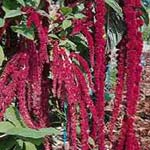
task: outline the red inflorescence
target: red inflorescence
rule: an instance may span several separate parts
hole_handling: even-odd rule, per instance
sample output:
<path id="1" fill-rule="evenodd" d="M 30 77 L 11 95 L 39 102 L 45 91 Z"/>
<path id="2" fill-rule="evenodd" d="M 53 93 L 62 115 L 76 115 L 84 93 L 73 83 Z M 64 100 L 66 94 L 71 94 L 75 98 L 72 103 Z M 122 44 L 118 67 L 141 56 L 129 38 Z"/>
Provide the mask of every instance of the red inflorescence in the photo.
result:
<path id="1" fill-rule="evenodd" d="M 19 111 L 25 122 L 29 127 L 35 129 L 47 127 L 49 126 L 49 114 L 48 116 L 49 110 L 48 106 L 49 96 L 49 82 L 48 78 L 49 70 L 49 58 L 47 48 L 47 44 L 48 40 L 46 28 L 42 23 L 42 18 L 36 11 L 31 8 L 23 8 L 22 11 L 26 12 L 28 19 L 27 26 L 29 27 L 34 24 L 38 33 L 39 40 L 39 44 L 37 44 L 33 41 L 27 40 L 22 37 L 18 43 L 18 47 L 21 49 L 11 59 L 7 64 L 1 76 L 0 81 L 0 88 L 3 88 L 0 92 L 0 100 L 1 104 L 0 107 L 1 109 L 0 114 L 1 119 L 6 109 L 11 103 L 14 99 L 18 100 Z M 46 141 L 44 145 L 47 150 L 51 148 L 50 144 Z"/>
<path id="2" fill-rule="evenodd" d="M 112 142 L 113 140 L 113 131 L 115 124 L 116 121 L 118 116 L 119 116 L 121 101 L 122 103 L 122 97 L 124 88 L 125 74 L 125 66 L 126 50 L 125 44 L 126 42 L 126 38 L 124 37 L 118 45 L 119 50 L 118 59 L 118 65 L 117 72 L 118 70 L 117 81 L 115 93 L 115 99 L 113 111 L 112 117 L 109 124 L 109 129 L 110 133 L 109 137 Z"/>
<path id="3" fill-rule="evenodd" d="M 76 59 L 83 68 L 88 75 L 89 77 L 87 78 L 91 78 L 91 76 L 89 70 L 88 65 L 84 59 L 80 56 L 78 54 L 72 53 L 68 56 L 65 50 L 58 47 L 57 43 L 54 48 L 53 59 L 52 71 L 54 80 L 53 85 L 54 90 L 53 91 L 55 95 L 58 95 L 55 88 L 59 87 L 63 88 L 58 90 L 64 91 L 66 92 L 59 92 L 64 95 L 59 95 L 61 97 L 67 98 L 63 100 L 63 102 L 67 100 L 68 104 L 69 117 L 70 122 L 68 125 L 69 131 L 69 135 L 71 138 L 71 145 L 73 149 L 77 149 L 77 139 L 76 141 L 77 136 L 76 129 L 77 123 L 77 119 L 76 117 L 78 112 L 76 111 L 78 104 L 80 108 L 81 124 L 81 138 L 82 146 L 85 150 L 89 148 L 88 142 L 89 132 L 90 131 L 88 119 L 88 112 L 87 110 L 88 108 L 93 115 L 93 119 L 96 124 L 98 119 L 97 115 L 97 112 L 91 98 L 90 99 L 89 90 L 90 90 L 86 80 L 86 78 L 83 74 L 82 70 L 79 68 L 78 64 L 79 63 L 75 64 L 70 60 L 72 59 Z M 62 84 L 63 82 L 63 86 L 58 84 Z"/>
<path id="4" fill-rule="evenodd" d="M 96 131 L 98 134 L 98 140 L 99 148 L 100 150 L 104 150 L 104 136 L 105 138 L 104 131 L 104 88 L 105 82 L 104 84 L 105 78 L 105 46 L 106 42 L 104 38 L 105 31 L 104 27 L 105 21 L 105 12 L 106 14 L 105 4 L 103 0 L 95 0 L 96 10 L 96 16 L 95 14 L 96 21 L 94 26 L 95 26 L 95 64 L 94 70 L 95 84 L 95 88 L 97 100 L 96 101 L 96 106 L 98 114 L 98 119 L 99 117 L 98 124 L 98 130 Z"/>
<path id="5" fill-rule="evenodd" d="M 91 67 L 94 67 L 94 40 L 92 34 L 90 30 L 90 27 L 94 26 L 93 25 L 92 21 L 87 18 L 88 19 L 83 21 L 81 20 L 75 20 L 74 23 L 74 29 L 73 27 L 72 35 L 76 34 L 80 32 L 86 37 L 89 50 L 89 54 L 90 62 Z"/>
<path id="6" fill-rule="evenodd" d="M 141 16 L 140 9 L 141 5 L 141 1 L 139 0 L 125 0 L 123 10 L 124 14 L 127 28 L 126 38 L 127 36 L 126 47 L 127 54 L 126 65 L 127 63 L 126 72 L 127 76 L 126 81 L 127 92 L 126 93 L 127 104 L 126 113 L 127 116 L 124 120 L 123 124 L 126 124 L 126 126 L 123 125 L 119 143 L 117 149 L 120 150 L 124 149 L 125 150 L 139 150 L 139 145 L 135 135 L 134 128 L 134 117 L 136 110 L 136 105 L 138 100 L 139 86 L 140 77 L 141 71 L 140 61 L 140 57 L 142 49 L 142 39 L 140 31 L 139 33 L 139 28 L 142 24 L 142 21 L 140 17 Z"/>

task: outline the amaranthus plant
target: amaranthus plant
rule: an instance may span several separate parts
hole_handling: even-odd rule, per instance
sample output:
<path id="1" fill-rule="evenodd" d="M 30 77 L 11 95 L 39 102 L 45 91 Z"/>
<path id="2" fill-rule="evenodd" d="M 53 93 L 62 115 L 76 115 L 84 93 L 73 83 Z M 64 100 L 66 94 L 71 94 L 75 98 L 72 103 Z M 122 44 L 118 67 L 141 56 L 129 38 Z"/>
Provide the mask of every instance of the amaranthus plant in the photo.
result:
<path id="1" fill-rule="evenodd" d="M 108 74 L 112 50 L 117 46 L 116 69 L 116 81 L 114 101 L 114 109 L 110 118 L 109 127 L 110 139 L 112 143 L 112 149 L 125 150 L 139 150 L 140 146 L 134 132 L 134 119 L 138 97 L 140 76 L 141 72 L 140 59 L 142 48 L 142 36 L 139 29 L 143 25 L 142 12 L 142 5 L 140 0 L 118 0 L 114 1 L 106 0 L 91 0 L 87 1 L 83 0 L 62 0 L 58 1 L 46 0 L 3 0 L 0 4 L 0 51 L 3 57 L 1 62 L 0 93 L 0 120 L 3 122 L 7 121 L 12 122 L 6 116 L 6 110 L 9 106 L 14 105 L 23 121 L 25 125 L 23 131 L 33 131 L 38 137 L 43 139 L 42 144 L 31 146 L 35 149 L 39 149 L 52 150 L 54 142 L 52 130 L 58 132 L 51 127 L 55 121 L 53 114 L 60 121 L 57 125 L 64 129 L 64 149 L 66 149 L 66 144 L 70 143 L 68 149 L 75 150 L 79 149 L 86 150 L 92 149 L 106 150 L 105 115 L 105 106 L 107 98 Z M 118 115 L 119 115 L 123 92 L 126 87 L 126 109 L 124 117 L 122 120 L 122 127 L 120 135 L 118 138 L 118 144 L 114 143 L 113 136 L 113 130 L 115 126 Z M 0 132 L 8 135 L 12 135 L 12 126 L 8 123 L 11 127 L 6 131 Z M 16 149 L 17 145 L 13 145 L 10 149 Z M 17 136 L 22 136 L 22 133 L 18 134 L 15 132 Z M 41 133 L 41 137 L 37 135 Z"/>

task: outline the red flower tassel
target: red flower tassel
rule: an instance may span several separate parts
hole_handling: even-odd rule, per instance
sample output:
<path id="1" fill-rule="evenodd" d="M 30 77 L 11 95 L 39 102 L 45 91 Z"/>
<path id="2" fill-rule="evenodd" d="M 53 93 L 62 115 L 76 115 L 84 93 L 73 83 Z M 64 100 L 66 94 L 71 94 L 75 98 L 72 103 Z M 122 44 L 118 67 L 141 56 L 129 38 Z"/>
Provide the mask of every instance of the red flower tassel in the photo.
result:
<path id="1" fill-rule="evenodd" d="M 125 50 L 126 52 L 125 46 L 126 40 L 124 37 L 121 42 L 120 42 L 118 46 L 119 48 L 118 63 L 118 70 L 117 83 L 115 93 L 115 99 L 112 117 L 109 124 L 109 132 L 110 130 L 109 137 L 112 142 L 113 140 L 113 131 L 115 124 L 116 121 L 119 114 L 121 102 L 122 102 L 122 96 L 124 88 L 124 84 L 125 72 Z"/>
<path id="2" fill-rule="evenodd" d="M 106 42 L 104 38 L 105 30 L 104 32 L 105 16 L 106 11 L 105 6 L 105 4 L 103 0 L 95 0 L 96 8 L 96 14 L 95 19 L 96 17 L 95 30 L 95 62 L 94 73 L 95 81 L 96 99 L 97 97 L 96 104 L 96 108 L 98 113 L 98 117 L 97 134 L 98 139 L 97 142 L 99 146 L 99 150 L 104 150 L 105 148 L 104 143 L 105 139 L 104 130 L 104 88 L 105 82 L 104 84 L 105 78 L 105 44 Z M 95 126 L 94 128 L 96 128 Z"/>
<path id="3" fill-rule="evenodd" d="M 126 46 L 127 52 L 127 61 L 126 59 L 127 67 L 127 71 L 126 69 L 127 77 L 126 81 L 127 91 L 126 95 L 127 103 L 127 108 L 126 112 L 127 118 L 125 122 L 127 125 L 125 128 L 123 125 L 122 130 L 122 134 L 125 129 L 127 133 L 128 134 L 124 135 L 121 134 L 122 137 L 123 135 L 126 140 L 127 141 L 123 141 L 121 136 L 120 138 L 118 148 L 118 150 L 122 149 L 127 150 L 139 150 L 140 148 L 135 135 L 134 128 L 134 117 L 136 110 L 136 106 L 138 98 L 139 88 L 139 84 L 141 71 L 140 63 L 140 57 L 142 49 L 142 36 L 138 37 L 139 33 L 139 26 L 141 26 L 141 23 L 139 23 L 138 18 L 139 16 L 140 18 L 140 13 L 134 8 L 138 8 L 141 7 L 140 0 L 128 0 L 124 1 L 124 7 L 123 7 L 125 18 L 127 29 L 127 36 L 126 34 L 127 40 Z"/>

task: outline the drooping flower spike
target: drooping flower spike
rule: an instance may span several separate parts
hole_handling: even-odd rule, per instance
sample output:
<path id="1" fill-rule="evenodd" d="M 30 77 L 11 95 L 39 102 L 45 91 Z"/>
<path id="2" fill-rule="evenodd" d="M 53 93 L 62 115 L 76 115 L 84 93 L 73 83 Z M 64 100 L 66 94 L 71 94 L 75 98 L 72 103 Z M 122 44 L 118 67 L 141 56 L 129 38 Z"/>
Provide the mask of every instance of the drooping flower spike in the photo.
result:
<path id="1" fill-rule="evenodd" d="M 127 54 L 126 63 L 126 74 L 127 76 L 126 81 L 126 85 L 127 89 L 126 96 L 127 103 L 126 114 L 125 119 L 124 117 L 121 133 L 119 143 L 117 149 L 118 150 L 124 150 L 122 149 L 129 150 L 139 150 L 140 148 L 139 144 L 136 137 L 134 129 L 134 124 L 135 118 L 134 118 L 136 110 L 137 100 L 138 102 L 139 86 L 141 72 L 140 57 L 142 50 L 142 37 L 140 31 L 139 33 L 139 28 L 142 24 L 140 9 L 141 6 L 142 8 L 141 1 L 139 0 L 134 0 L 132 1 L 128 0 L 124 0 L 123 3 L 123 10 L 127 29 L 126 34 L 126 50 Z"/>

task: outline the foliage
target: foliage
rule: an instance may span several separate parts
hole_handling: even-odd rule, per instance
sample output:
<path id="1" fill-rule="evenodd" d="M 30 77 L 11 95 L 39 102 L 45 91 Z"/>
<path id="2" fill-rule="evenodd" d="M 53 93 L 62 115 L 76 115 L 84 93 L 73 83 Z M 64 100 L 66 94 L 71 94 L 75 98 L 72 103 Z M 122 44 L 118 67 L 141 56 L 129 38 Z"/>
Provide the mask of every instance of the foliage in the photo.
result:
<path id="1" fill-rule="evenodd" d="M 150 7 L 150 0 L 142 0 L 144 5 L 147 7 Z"/>
<path id="2" fill-rule="evenodd" d="M 51 128 L 45 128 L 37 130 L 31 129 L 27 127 L 21 118 L 17 109 L 17 108 L 12 105 L 6 110 L 5 117 L 5 121 L 1 122 L 0 123 L 0 134 L 1 132 L 0 139 L 0 149 L 5 149 L 3 150 L 10 149 L 17 150 L 15 149 L 24 150 L 36 150 L 39 146 L 39 149 L 41 145 L 45 136 L 51 135 L 55 135 L 55 136 L 60 134 L 60 132 L 54 128 L 50 127 Z M 7 140 L 9 143 L 10 144 L 6 143 Z"/>
<path id="3" fill-rule="evenodd" d="M 144 41 L 146 41 L 149 45 L 150 41 L 150 26 L 147 26 L 143 27 L 143 37 Z"/>

